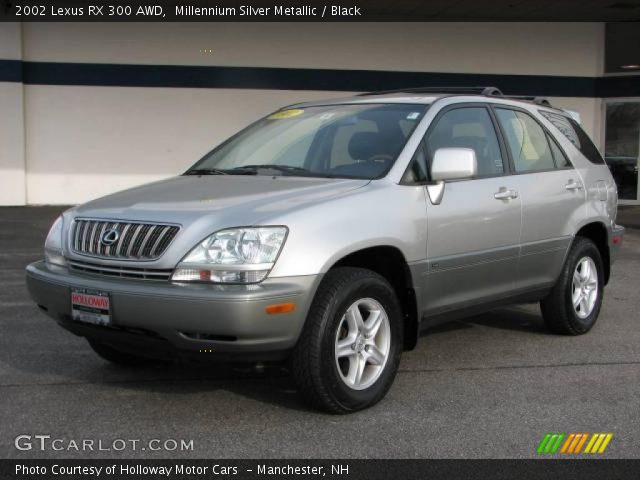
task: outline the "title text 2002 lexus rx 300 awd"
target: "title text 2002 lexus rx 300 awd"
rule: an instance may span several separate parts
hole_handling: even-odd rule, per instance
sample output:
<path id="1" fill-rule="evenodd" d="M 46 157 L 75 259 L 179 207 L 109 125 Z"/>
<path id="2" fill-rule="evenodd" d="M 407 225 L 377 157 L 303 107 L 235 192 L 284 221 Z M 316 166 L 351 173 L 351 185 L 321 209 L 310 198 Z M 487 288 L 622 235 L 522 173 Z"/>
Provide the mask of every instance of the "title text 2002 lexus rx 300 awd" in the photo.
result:
<path id="1" fill-rule="evenodd" d="M 616 251 L 622 241 L 623 228 L 616 225 L 617 195 L 615 184 L 598 151 L 573 116 L 542 101 L 509 99 L 492 87 L 479 92 L 417 90 L 294 105 L 263 118 L 211 151 L 183 175 L 118 193 L 69 209 L 54 223 L 45 244 L 45 260 L 27 266 L 28 287 L 35 302 L 64 328 L 86 338 L 98 355 L 119 364 L 132 364 L 149 358 L 200 354 L 247 361 L 288 360 L 299 390 L 314 406 L 338 414 L 372 406 L 384 396 L 396 375 L 402 351 L 413 348 L 420 330 L 442 320 L 511 303 L 538 301 L 546 324 L 552 332 L 573 335 L 587 333 L 596 321 Z"/>

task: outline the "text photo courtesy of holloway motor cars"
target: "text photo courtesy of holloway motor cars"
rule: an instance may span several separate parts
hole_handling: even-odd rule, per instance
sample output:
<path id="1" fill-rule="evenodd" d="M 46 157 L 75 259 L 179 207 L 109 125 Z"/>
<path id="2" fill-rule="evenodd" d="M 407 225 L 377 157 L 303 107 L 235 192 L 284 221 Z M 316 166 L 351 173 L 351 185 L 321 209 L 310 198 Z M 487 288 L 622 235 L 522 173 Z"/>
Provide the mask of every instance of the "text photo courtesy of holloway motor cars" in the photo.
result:
<path id="1" fill-rule="evenodd" d="M 311 2 L 157 1 L 0 0 L 0 443 L 0 479 L 279 477 L 388 478 L 636 478 L 640 468 L 640 195 L 640 3 L 603 1 L 471 2 L 409 1 L 339 4 Z"/>

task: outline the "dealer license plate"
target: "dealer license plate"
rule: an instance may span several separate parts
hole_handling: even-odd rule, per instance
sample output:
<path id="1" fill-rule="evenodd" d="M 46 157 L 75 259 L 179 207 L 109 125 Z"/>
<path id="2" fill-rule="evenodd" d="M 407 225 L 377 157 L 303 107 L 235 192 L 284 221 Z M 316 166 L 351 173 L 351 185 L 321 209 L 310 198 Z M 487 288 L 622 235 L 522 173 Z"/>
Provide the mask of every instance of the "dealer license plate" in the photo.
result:
<path id="1" fill-rule="evenodd" d="M 71 316 L 73 320 L 88 323 L 99 325 L 107 325 L 111 324 L 111 317 L 110 298 L 108 293 L 95 290 L 71 288 Z"/>

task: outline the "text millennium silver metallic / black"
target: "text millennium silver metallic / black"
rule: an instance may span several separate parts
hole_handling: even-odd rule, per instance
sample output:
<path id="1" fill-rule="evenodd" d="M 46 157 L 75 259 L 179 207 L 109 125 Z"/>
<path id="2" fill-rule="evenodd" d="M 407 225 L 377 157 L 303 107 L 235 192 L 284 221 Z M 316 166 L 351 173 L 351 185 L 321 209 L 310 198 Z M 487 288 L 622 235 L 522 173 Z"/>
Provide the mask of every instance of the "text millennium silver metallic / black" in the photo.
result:
<path id="1" fill-rule="evenodd" d="M 231 17 L 235 16 L 252 17 L 267 17 L 271 16 L 284 17 L 301 17 L 348 16 L 361 16 L 361 11 L 359 6 L 313 6 L 309 5 L 299 6 L 289 6 L 277 5 L 266 7 L 256 7 L 249 5 L 245 5 L 237 7 L 223 7 L 219 6 L 203 7 L 188 5 L 178 5 L 175 8 L 175 16 L 224 16 Z"/>

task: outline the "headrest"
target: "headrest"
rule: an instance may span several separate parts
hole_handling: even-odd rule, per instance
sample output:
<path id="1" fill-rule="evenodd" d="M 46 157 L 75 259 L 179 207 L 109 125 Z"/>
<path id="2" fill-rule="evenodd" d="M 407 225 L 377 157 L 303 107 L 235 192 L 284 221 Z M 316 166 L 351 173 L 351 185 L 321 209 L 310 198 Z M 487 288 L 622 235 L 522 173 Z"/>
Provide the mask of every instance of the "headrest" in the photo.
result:
<path id="1" fill-rule="evenodd" d="M 367 160 L 376 155 L 381 154 L 387 154 L 393 151 L 393 146 L 389 144 L 381 134 L 376 132 L 357 132 L 351 136 L 348 148 L 350 156 L 356 160 Z"/>

